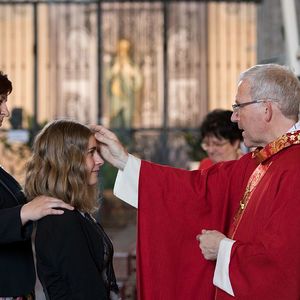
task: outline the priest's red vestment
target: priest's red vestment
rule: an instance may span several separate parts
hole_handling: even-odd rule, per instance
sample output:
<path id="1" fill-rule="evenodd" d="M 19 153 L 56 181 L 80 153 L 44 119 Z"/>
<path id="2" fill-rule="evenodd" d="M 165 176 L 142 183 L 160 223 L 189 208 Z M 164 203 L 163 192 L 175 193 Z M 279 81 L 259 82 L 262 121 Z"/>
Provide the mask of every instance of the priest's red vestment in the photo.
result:
<path id="1" fill-rule="evenodd" d="M 249 177 L 257 165 L 249 153 L 239 160 L 215 165 L 205 171 L 187 171 L 142 161 L 139 184 L 138 225 L 137 255 L 138 263 L 138 285 L 139 299 L 146 300 L 187 300 L 192 299 L 203 300 L 214 299 L 215 289 L 213 285 L 213 274 L 215 267 L 215 263 L 204 259 L 198 246 L 196 235 L 200 233 L 202 229 L 214 229 L 224 232 L 228 231 L 234 214 L 238 208 L 239 202 L 243 194 Z"/>
<path id="2" fill-rule="evenodd" d="M 139 299 L 146 300 L 208 300 L 234 298 L 218 288 L 217 294 L 212 282 L 215 263 L 204 259 L 195 237 L 204 229 L 213 229 L 228 234 L 240 201 L 243 197 L 249 178 L 259 163 L 248 154 L 237 161 L 219 163 L 204 171 L 186 171 L 142 161 L 139 184 L 138 225 L 137 257 L 138 261 L 138 287 Z M 300 150 L 300 145 L 295 145 L 284 149 L 267 159 L 271 164 L 252 196 L 233 238 L 236 242 L 233 246 L 229 269 L 230 279 L 236 299 L 266 300 L 271 299 L 300 299 Z"/>
<path id="3" fill-rule="evenodd" d="M 263 161 L 262 165 L 268 165 L 265 175 L 260 180 L 252 194 L 245 210 L 237 225 L 233 237 L 235 241 L 231 253 L 229 273 L 232 286 L 236 299 L 251 300 L 300 300 L 300 294 L 300 145 L 295 145 L 284 149 Z M 230 295 L 218 289 L 216 299 L 233 299 Z"/>

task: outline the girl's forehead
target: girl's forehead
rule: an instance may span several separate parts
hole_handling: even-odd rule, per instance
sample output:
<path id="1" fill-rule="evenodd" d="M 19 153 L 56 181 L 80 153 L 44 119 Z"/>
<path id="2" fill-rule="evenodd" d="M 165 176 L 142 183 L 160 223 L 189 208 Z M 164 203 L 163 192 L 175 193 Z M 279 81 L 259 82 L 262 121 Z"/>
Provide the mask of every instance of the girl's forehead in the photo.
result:
<path id="1" fill-rule="evenodd" d="M 97 146 L 97 142 L 93 134 L 92 137 L 91 135 L 89 139 L 88 146 L 89 148 L 94 147 L 95 147 Z"/>

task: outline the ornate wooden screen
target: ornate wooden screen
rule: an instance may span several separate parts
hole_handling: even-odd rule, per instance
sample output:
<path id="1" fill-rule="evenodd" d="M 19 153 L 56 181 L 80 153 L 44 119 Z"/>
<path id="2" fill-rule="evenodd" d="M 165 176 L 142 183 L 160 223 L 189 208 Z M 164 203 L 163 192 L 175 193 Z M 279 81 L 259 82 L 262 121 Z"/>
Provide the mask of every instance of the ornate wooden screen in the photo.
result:
<path id="1" fill-rule="evenodd" d="M 73 118 L 85 123 L 99 122 L 116 129 L 124 129 L 135 134 L 128 138 L 136 144 L 136 149 L 145 148 L 137 140 L 146 140 L 154 134 L 155 144 L 160 146 L 166 156 L 159 161 L 168 161 L 172 157 L 178 156 L 178 149 L 185 148 L 181 130 L 196 130 L 207 111 L 217 107 L 229 108 L 234 98 L 237 77 L 240 71 L 256 63 L 256 6 L 255 2 L 205 1 L 45 1 L 40 1 L 0 1 L 0 31 L 2 42 L 0 49 L 0 69 L 8 73 L 14 84 L 14 92 L 10 98 L 10 107 L 22 107 L 25 116 L 36 116 L 39 122 L 60 117 Z M 144 150 L 142 156 L 156 160 L 157 151 Z"/>

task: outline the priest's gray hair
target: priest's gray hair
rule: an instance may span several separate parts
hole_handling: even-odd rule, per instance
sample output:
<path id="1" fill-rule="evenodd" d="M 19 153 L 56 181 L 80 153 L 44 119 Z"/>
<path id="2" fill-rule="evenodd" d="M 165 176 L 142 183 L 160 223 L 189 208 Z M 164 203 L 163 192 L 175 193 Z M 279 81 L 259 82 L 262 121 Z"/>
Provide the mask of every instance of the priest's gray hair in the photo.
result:
<path id="1" fill-rule="evenodd" d="M 264 64 L 262 65 L 256 65 L 241 73 L 239 80 L 247 81 L 249 83 L 251 96 L 253 100 L 266 99 L 271 101 L 275 100 L 280 110 L 285 117 L 292 119 L 298 120 L 300 100 L 300 82 L 296 75 L 286 66 L 282 66 L 277 64 Z"/>

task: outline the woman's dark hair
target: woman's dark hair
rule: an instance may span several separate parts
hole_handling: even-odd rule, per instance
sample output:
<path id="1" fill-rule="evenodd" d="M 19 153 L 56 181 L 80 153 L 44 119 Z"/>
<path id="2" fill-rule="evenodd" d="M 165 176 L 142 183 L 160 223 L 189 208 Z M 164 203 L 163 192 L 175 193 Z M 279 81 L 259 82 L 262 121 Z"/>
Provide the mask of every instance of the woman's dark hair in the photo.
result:
<path id="1" fill-rule="evenodd" d="M 11 93 L 12 89 L 12 85 L 11 81 L 7 78 L 7 74 L 6 76 L 1 70 L 0 73 L 0 95 L 9 95 Z"/>
<path id="2" fill-rule="evenodd" d="M 224 139 L 229 140 L 231 144 L 237 140 L 243 141 L 242 132 L 238 127 L 237 123 L 233 123 L 231 120 L 232 111 L 228 110 L 216 109 L 207 114 L 201 125 L 200 129 L 201 139 L 202 141 L 206 137 L 210 136 L 214 136 L 220 139 Z"/>

